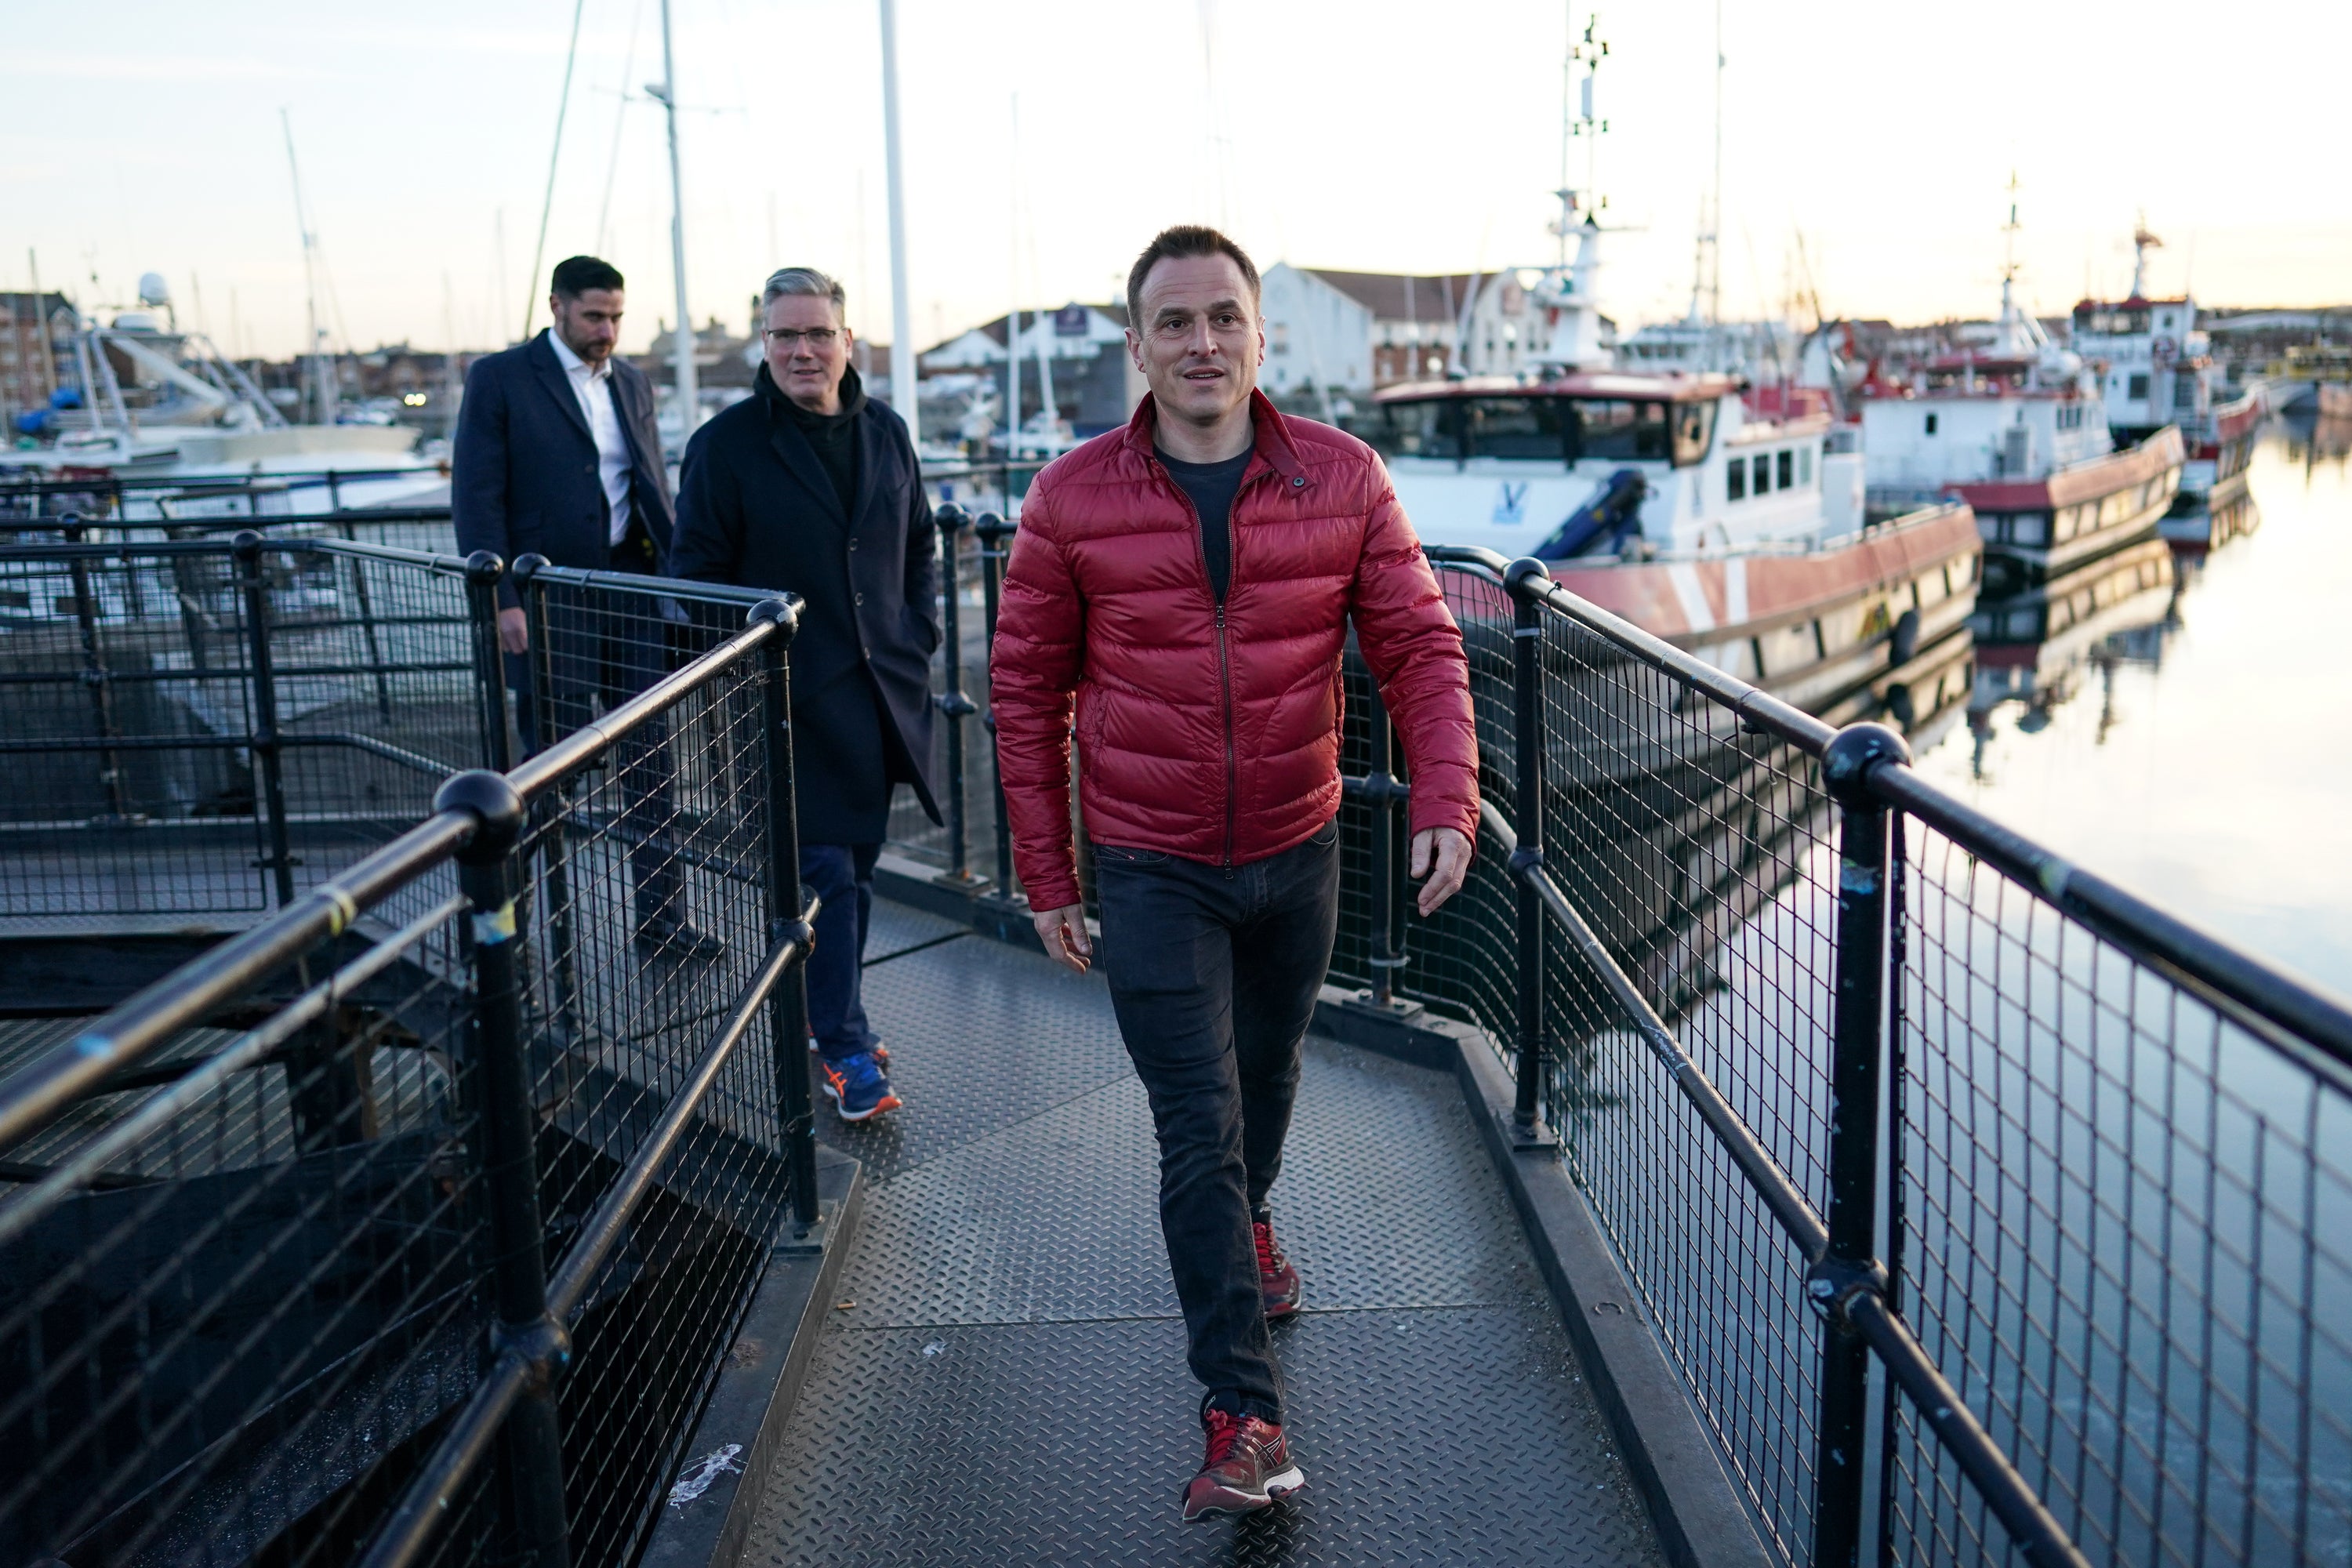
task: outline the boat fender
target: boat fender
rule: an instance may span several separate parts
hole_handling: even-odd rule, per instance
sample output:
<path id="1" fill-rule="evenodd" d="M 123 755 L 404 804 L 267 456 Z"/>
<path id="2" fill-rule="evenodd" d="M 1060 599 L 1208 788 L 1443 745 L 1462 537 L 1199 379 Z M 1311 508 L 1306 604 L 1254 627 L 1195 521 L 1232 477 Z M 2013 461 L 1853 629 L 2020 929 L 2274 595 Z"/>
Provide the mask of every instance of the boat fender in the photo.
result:
<path id="1" fill-rule="evenodd" d="M 1916 652 L 1920 624 L 1920 616 L 1917 608 L 1906 609 L 1894 626 L 1890 639 L 1891 663 L 1896 667 L 1908 663 Z"/>

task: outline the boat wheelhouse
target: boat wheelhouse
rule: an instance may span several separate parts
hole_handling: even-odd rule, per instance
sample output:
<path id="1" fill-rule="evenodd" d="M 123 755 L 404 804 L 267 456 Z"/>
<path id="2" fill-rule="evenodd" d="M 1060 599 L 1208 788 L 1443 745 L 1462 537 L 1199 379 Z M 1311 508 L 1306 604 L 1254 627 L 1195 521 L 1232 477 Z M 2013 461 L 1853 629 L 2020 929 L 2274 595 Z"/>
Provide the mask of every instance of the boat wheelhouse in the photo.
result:
<path id="1" fill-rule="evenodd" d="M 2185 458 L 2179 430 L 2168 426 L 2129 449 L 2062 468 L 2039 478 L 1957 485 L 1953 489 L 1974 509 L 1986 548 L 1988 587 L 2003 593 L 2065 572 L 2150 532 L 2173 506 Z"/>
<path id="2" fill-rule="evenodd" d="M 2200 506 L 2225 507 L 2243 493 L 2255 436 L 2272 405 L 2259 385 L 2231 398 L 2192 297 L 2147 298 L 2147 253 L 2162 243 L 2143 226 L 2135 232 L 2135 267 L 2130 294 L 2122 300 L 2083 300 L 2073 309 L 2071 346 L 2098 374 L 2117 448 L 2139 445 L 2168 424 L 2181 430 L 2185 452 L 2178 504 L 2183 511 Z"/>
<path id="3" fill-rule="evenodd" d="M 1917 679 L 1966 658 L 1965 622 L 1975 600 L 1979 544 L 1968 508 L 1940 501 L 1907 518 L 1864 525 L 1860 457 L 1827 451 L 1832 422 L 1823 415 L 1774 422 L 1751 417 L 1731 377 L 1579 371 L 1539 381 L 1472 380 L 1394 386 L 1380 395 L 1356 428 L 1382 453 L 1402 506 L 1423 541 L 1545 559 L 1563 586 L 1799 706 L 1823 712 L 1866 694 L 1901 712 Z"/>

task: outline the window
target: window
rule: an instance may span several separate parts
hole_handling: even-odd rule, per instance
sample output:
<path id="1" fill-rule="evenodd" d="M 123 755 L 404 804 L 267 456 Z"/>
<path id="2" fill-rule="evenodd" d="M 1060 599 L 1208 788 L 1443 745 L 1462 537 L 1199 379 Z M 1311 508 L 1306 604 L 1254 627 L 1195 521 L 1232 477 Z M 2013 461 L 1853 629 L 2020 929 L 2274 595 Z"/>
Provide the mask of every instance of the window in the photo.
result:
<path id="1" fill-rule="evenodd" d="M 1791 488 L 1794 476 L 1794 454 L 1792 450 L 1784 449 L 1778 453 L 1776 458 L 1777 474 L 1776 479 L 1777 488 L 1785 490 Z"/>
<path id="2" fill-rule="evenodd" d="M 1938 428 L 1938 415 L 1931 411 L 1925 416 L 1925 434 L 1929 437 L 1937 436 Z"/>
<path id="3" fill-rule="evenodd" d="M 1289 352 L 1287 339 L 1287 323 L 1278 321 L 1270 324 L 1268 331 L 1270 354 L 1277 356 L 1286 355 Z"/>
<path id="4" fill-rule="evenodd" d="M 1669 460 L 1671 454 L 1665 406 L 1663 403 L 1576 398 L 1562 405 L 1572 415 L 1573 457 L 1591 458 Z"/>
<path id="5" fill-rule="evenodd" d="M 2186 374 L 2175 376 L 2175 389 L 2174 405 L 2177 409 L 2192 410 L 2197 405 L 2197 387 L 2195 378 Z"/>
<path id="6" fill-rule="evenodd" d="M 1705 459 L 1710 448 L 1717 407 L 1713 402 L 1694 402 L 1675 405 L 1673 411 L 1673 462 L 1676 467 L 1696 465 Z"/>
<path id="7" fill-rule="evenodd" d="M 1760 496 L 1769 493 L 1771 488 L 1771 473 L 1769 454 L 1755 454 L 1752 459 L 1752 487 L 1754 494 Z"/>
<path id="8" fill-rule="evenodd" d="M 1360 434 L 1384 456 L 1452 458 L 1460 456 L 1458 425 L 1452 413 L 1453 399 L 1425 399 L 1377 405 L 1372 419 Z"/>
<path id="9" fill-rule="evenodd" d="M 1747 480 L 1748 468 L 1744 459 L 1735 458 L 1727 466 L 1727 499 L 1732 502 L 1745 499 L 1747 492 Z"/>
<path id="10" fill-rule="evenodd" d="M 1463 400 L 1464 424 L 1470 456 L 1562 460 L 1566 454 L 1559 400 L 1548 397 L 1501 397 Z"/>
<path id="11" fill-rule="evenodd" d="M 1813 453 L 1811 447 L 1808 447 L 1800 449 L 1799 482 L 1802 485 L 1810 487 L 1813 481 Z"/>
<path id="12" fill-rule="evenodd" d="M 2145 373 L 2134 373 L 2129 375 L 2126 395 L 2128 400 L 2145 400 L 2149 395 L 2149 375 Z"/>

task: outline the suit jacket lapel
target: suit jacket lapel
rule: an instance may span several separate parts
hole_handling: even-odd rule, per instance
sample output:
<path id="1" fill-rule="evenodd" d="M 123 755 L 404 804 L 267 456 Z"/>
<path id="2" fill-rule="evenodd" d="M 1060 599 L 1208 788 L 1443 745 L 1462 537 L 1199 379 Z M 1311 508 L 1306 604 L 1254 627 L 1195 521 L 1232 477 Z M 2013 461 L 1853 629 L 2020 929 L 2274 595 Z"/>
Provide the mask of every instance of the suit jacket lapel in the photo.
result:
<path id="1" fill-rule="evenodd" d="M 562 411 L 579 433 L 593 446 L 593 436 L 566 373 L 548 339 L 547 331 L 543 331 L 530 344 L 527 354 L 540 380 Z"/>

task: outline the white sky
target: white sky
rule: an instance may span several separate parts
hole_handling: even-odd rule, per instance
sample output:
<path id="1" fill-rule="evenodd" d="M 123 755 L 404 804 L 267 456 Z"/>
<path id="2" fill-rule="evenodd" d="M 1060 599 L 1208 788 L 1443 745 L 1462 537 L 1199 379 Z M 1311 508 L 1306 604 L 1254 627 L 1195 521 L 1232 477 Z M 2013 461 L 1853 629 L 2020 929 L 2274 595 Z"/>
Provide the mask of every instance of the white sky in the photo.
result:
<path id="1" fill-rule="evenodd" d="M 2352 183 L 2331 176 L 2352 7 L 2273 0 L 2211 5 L 1998 0 L 1937 9 L 1843 0 L 1725 0 L 1725 313 L 1748 314 L 1787 291 L 1800 231 L 1828 311 L 1918 320 L 1993 309 L 2009 169 L 2021 177 L 2025 298 L 2046 312 L 2126 281 L 2135 209 L 2166 239 L 2154 282 L 2217 303 L 2312 303 L 2352 299 Z M 1545 261 L 1559 163 L 1563 8 L 1513 0 L 899 0 L 914 333 L 923 342 L 1001 312 L 1013 290 L 1013 95 L 1019 93 L 1023 305 L 1112 297 L 1133 253 L 1165 221 L 1222 221 L 1260 258 L 1385 271 Z M 278 110 L 289 110 L 333 292 L 329 330 L 352 343 L 499 344 L 520 329 L 572 14 L 570 0 L 412 0 L 399 7 L 123 0 L 98 30 L 79 6 L 13 7 L 0 57 L 0 286 L 24 288 L 37 247 L 42 281 L 90 303 L 127 300 L 142 270 L 166 273 L 184 313 L 242 353 L 289 353 L 302 341 L 303 273 Z M 674 0 L 684 130 L 690 304 L 736 325 L 772 266 L 809 262 L 845 278 L 855 325 L 889 335 L 875 0 Z M 1710 174 L 1713 0 L 1654 0 L 1603 13 L 1601 186 L 1620 224 L 1601 297 L 1622 321 L 1677 316 L 1688 298 L 1696 216 Z M 545 260 L 598 247 L 631 278 L 631 346 L 673 313 L 667 172 L 658 109 L 615 94 L 661 78 L 657 0 L 588 0 Z"/>

